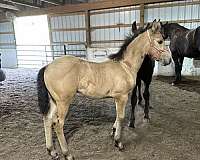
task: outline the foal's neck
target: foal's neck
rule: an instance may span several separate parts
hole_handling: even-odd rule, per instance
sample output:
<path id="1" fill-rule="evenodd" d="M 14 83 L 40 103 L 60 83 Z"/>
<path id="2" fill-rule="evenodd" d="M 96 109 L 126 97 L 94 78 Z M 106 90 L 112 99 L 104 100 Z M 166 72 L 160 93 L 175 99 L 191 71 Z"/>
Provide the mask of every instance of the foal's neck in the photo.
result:
<path id="1" fill-rule="evenodd" d="M 149 40 L 150 42 L 150 40 L 147 34 L 147 32 L 145 32 L 140 35 L 133 41 L 130 43 L 125 52 L 127 52 L 124 55 L 124 60 L 123 58 L 122 63 L 126 64 L 130 70 L 132 74 L 137 74 L 137 73 L 141 66 L 145 56 L 147 53 L 150 46 Z"/>

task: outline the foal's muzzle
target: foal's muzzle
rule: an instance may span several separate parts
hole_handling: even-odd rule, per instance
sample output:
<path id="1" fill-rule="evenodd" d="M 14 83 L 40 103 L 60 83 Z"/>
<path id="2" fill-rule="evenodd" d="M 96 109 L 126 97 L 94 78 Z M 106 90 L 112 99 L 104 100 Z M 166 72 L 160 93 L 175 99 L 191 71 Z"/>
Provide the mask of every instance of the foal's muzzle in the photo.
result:
<path id="1" fill-rule="evenodd" d="M 168 50 L 164 49 L 160 49 L 156 47 L 151 47 L 149 51 L 149 53 L 152 58 L 153 59 L 157 61 L 161 62 L 161 64 L 165 66 L 171 63 L 172 59 L 171 58 L 171 54 L 169 50 L 167 49 Z"/>
<path id="2" fill-rule="evenodd" d="M 163 66 L 169 65 L 172 61 L 171 54 L 168 53 L 170 52 L 164 52 L 162 55 L 161 53 L 160 60 L 159 60 Z"/>

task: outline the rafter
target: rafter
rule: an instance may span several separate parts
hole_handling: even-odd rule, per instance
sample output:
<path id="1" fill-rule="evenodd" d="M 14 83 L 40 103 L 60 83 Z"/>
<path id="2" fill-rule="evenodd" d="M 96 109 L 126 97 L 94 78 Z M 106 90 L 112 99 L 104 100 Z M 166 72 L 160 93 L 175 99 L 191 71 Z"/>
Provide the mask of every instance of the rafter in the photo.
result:
<path id="1" fill-rule="evenodd" d="M 55 1 L 49 0 L 40 0 L 43 2 L 54 5 L 61 5 L 63 3 L 58 2 L 54 0 Z"/>
<path id="2" fill-rule="evenodd" d="M 87 3 L 73 4 L 67 4 L 62 6 L 50 7 L 36 10 L 26 11 L 18 14 L 18 16 L 38 15 L 45 14 L 57 14 L 68 13 L 79 12 L 89 10 L 94 10 L 110 8 L 123 7 L 135 5 L 144 4 L 158 3 L 165 2 L 171 2 L 175 0 L 103 0 L 105 1 L 100 1 Z"/>
<path id="3" fill-rule="evenodd" d="M 0 4 L 0 8 L 8 9 L 11 10 L 18 11 L 21 10 L 17 7 L 12 5 L 1 3 Z"/>
<path id="4" fill-rule="evenodd" d="M 36 9 L 41 8 L 41 6 L 33 4 L 34 3 L 30 3 L 23 1 L 25 2 L 21 2 L 14 0 L 4 0 L 2 1 L 7 2 L 11 4 L 22 6 L 26 7 L 35 8 Z"/>

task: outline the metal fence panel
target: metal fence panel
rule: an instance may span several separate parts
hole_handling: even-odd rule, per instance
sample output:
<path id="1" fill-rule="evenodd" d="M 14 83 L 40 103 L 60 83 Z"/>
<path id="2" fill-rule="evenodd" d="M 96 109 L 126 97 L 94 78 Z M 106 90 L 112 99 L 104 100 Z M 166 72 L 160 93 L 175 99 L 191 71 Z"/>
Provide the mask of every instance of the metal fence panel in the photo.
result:
<path id="1" fill-rule="evenodd" d="M 6 21 L 4 22 L 0 22 L 0 43 L 1 61 L 1 66 L 4 67 L 9 68 L 13 68 L 17 67 L 17 56 L 16 52 L 15 37 L 13 23 L 10 21 Z"/>

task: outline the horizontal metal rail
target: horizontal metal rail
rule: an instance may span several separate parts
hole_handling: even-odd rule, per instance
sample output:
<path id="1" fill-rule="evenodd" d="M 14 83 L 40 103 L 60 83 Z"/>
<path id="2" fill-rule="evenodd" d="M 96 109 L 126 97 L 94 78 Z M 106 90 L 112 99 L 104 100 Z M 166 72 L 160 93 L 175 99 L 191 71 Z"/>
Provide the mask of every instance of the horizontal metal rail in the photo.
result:
<path id="1" fill-rule="evenodd" d="M 83 58 L 86 58 L 86 49 L 76 49 L 66 48 L 72 45 L 65 45 L 65 48 L 63 44 L 57 44 L 55 45 L 17 45 L 16 48 L 17 53 L 18 65 L 20 67 L 27 66 L 35 68 L 36 67 L 40 67 L 49 63 L 53 60 L 64 55 L 71 55 Z M 73 44 L 72 46 L 74 46 Z"/>

